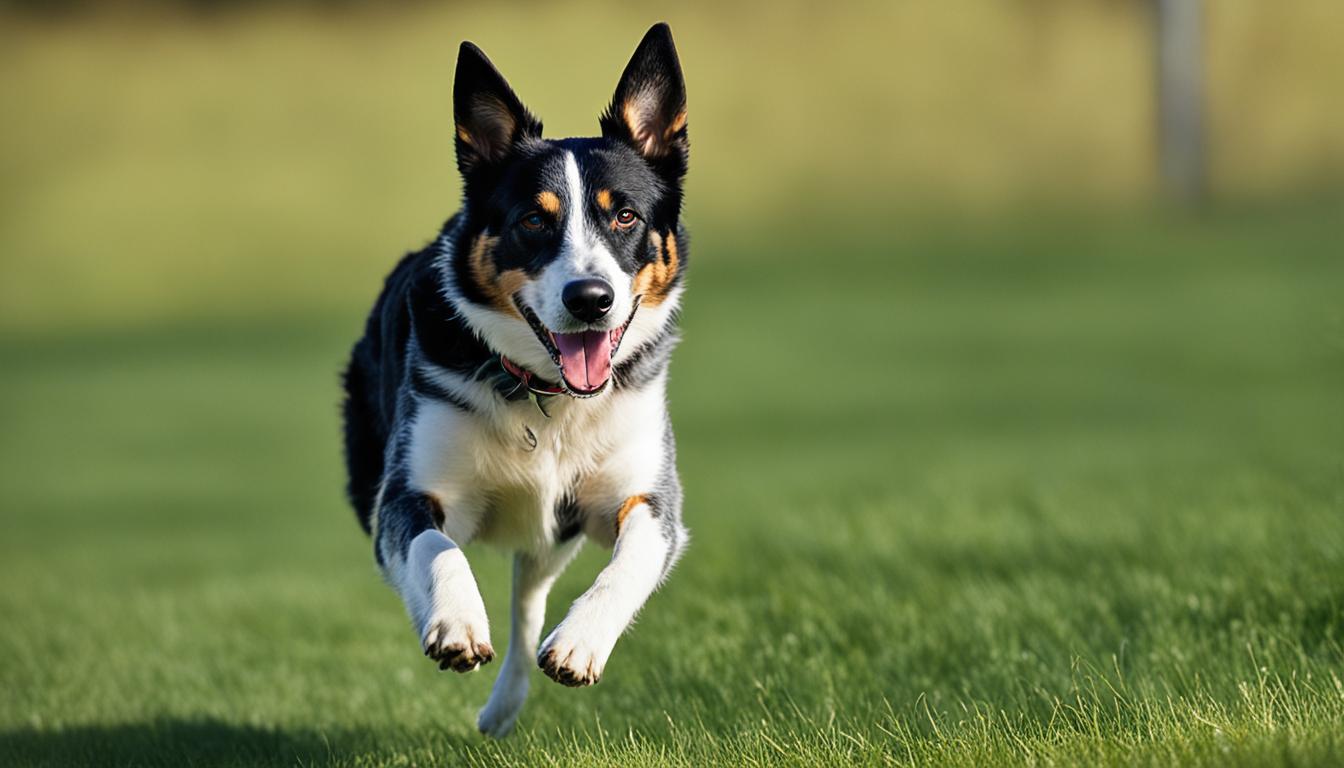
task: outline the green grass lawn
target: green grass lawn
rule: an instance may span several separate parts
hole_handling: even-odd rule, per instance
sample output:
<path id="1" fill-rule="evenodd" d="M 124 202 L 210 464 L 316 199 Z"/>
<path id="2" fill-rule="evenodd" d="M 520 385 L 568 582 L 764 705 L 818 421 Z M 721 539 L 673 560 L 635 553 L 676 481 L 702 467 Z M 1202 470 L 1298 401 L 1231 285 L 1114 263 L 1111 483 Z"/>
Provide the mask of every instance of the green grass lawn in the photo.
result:
<path id="1" fill-rule="evenodd" d="M 462 678 L 424 660 L 396 597 L 376 576 L 370 547 L 341 497 L 336 374 L 376 286 L 338 312 L 208 314 L 96 329 L 9 331 L 0 345 L 0 765 L 857 764 L 1068 764 L 1337 765 L 1344 761 L 1344 268 L 1334 207 L 1287 207 L 1206 214 L 892 229 L 835 241 L 816 232 L 737 239 L 730 230 L 701 232 L 671 392 L 693 541 L 685 560 L 617 648 L 599 686 L 570 691 L 537 675 L 518 733 L 500 744 L 483 740 L 472 727 L 498 664 Z M 507 555 L 477 546 L 468 550 L 501 639 L 507 625 Z M 599 569 L 605 553 L 589 547 L 551 595 L 552 623 Z"/>

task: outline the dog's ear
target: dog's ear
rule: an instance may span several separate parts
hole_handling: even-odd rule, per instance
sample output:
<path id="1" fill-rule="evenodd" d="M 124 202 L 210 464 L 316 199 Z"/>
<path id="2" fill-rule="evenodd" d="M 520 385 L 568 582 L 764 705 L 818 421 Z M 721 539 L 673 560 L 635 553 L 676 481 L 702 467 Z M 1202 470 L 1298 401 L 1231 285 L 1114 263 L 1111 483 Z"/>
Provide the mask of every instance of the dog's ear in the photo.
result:
<path id="1" fill-rule="evenodd" d="M 470 42 L 463 42 L 460 48 L 454 83 L 454 116 L 456 127 L 456 148 L 459 169 L 465 176 L 481 168 L 497 163 L 507 157 L 519 141 L 525 138 L 540 138 L 543 126 L 523 105 L 503 77 L 481 50 Z"/>
<path id="2" fill-rule="evenodd" d="M 671 173 L 678 179 L 685 174 L 689 148 L 687 130 L 686 93 L 683 75 L 669 26 L 665 23 L 658 23 L 647 32 L 626 67 L 617 87 L 612 102 L 600 119 L 603 136 L 628 142 L 657 168 Z"/>

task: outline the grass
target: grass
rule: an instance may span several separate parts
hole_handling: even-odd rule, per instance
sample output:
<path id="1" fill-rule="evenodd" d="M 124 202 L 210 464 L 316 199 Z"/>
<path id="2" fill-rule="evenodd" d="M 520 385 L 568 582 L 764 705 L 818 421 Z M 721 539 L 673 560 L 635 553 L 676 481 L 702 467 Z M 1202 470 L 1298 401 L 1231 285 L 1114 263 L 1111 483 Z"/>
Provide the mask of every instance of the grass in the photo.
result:
<path id="1" fill-rule="evenodd" d="M 1172 215 L 1136 206 L 1152 187 L 1148 21 L 1133 5 L 1098 2 L 985 7 L 950 4 L 683 4 L 669 9 L 690 82 L 695 160 L 688 193 L 694 264 L 671 395 L 693 544 L 674 576 L 616 648 L 600 686 L 574 692 L 538 676 L 518 733 L 502 744 L 483 741 L 471 725 L 497 667 L 460 678 L 429 666 L 341 495 L 337 372 L 384 272 L 454 207 L 447 86 L 457 39 L 481 42 L 556 134 L 589 131 L 647 17 L 623 4 L 405 4 L 388 13 L 363 5 L 325 16 L 297 6 L 168 18 L 150 11 L 0 20 L 0 94 L 7 106 L 0 173 L 0 765 L 969 765 L 1339 765 L 1344 759 L 1344 285 L 1338 194 Z M 1343 112 L 1329 81 L 1344 50 L 1330 36 L 1343 5 L 1305 0 L 1279 6 L 1208 4 L 1210 160 L 1218 189 L 1258 194 L 1339 176 Z M 507 555 L 477 546 L 468 551 L 502 639 L 508 590 Z M 588 549 L 563 577 L 550 602 L 553 622 L 601 567 L 605 553 Z M 1070 201 L 1069 211 L 1008 210 L 1025 199 Z"/>
<path id="2" fill-rule="evenodd" d="M 6 492 L 0 531 L 0 762 L 7 765 L 842 764 L 1333 765 L 1344 759 L 1344 405 L 1339 290 L 1344 281 L 1330 206 L 1299 205 L 1180 218 L 1141 216 L 952 229 L 935 225 L 845 243 L 766 239 L 724 258 L 714 236 L 702 237 L 671 391 L 694 545 L 673 578 L 618 647 L 601 685 L 574 692 L 538 677 L 518 734 L 501 744 L 482 741 L 471 725 L 496 669 L 457 678 L 427 664 L 340 495 L 335 371 L 362 318 L 357 303 L 340 312 L 189 320 L 101 330 L 8 333 L 0 347 L 0 481 Z M 500 635 L 506 623 L 507 557 L 479 546 L 469 551 Z M 591 549 L 565 574 L 550 603 L 555 618 L 600 568 L 604 553 Z"/>

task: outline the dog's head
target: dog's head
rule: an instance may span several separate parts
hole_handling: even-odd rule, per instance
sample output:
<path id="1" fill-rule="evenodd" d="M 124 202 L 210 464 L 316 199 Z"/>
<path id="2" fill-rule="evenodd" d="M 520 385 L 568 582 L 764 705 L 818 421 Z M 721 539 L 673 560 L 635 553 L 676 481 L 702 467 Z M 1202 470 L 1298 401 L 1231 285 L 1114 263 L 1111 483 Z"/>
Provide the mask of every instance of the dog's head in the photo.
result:
<path id="1" fill-rule="evenodd" d="M 601 138 L 545 140 L 540 122 L 530 114 L 486 55 L 469 42 L 461 46 L 455 79 L 454 108 L 458 165 L 464 179 L 465 229 L 455 238 L 459 246 L 447 266 L 459 309 L 476 332 L 496 350 L 544 378 L 558 378 L 573 395 L 588 396 L 601 392 L 610 381 L 615 364 L 670 323 L 679 296 L 686 251 L 678 235 L 683 181 L 688 161 L 685 85 L 669 27 L 659 23 L 646 34 L 623 73 L 609 107 L 600 119 Z"/>

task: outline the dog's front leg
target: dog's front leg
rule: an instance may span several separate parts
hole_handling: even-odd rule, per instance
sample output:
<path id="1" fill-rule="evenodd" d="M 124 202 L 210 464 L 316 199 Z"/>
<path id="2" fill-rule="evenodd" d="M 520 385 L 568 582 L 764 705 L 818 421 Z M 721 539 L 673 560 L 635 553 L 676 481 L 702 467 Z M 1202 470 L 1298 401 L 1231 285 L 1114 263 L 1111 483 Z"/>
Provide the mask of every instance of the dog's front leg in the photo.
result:
<path id="1" fill-rule="evenodd" d="M 661 581 L 679 555 L 685 534 L 678 520 L 679 510 L 674 507 L 660 508 L 659 497 L 632 497 L 617 518 L 618 532 L 612 558 L 589 589 L 575 601 L 566 617 L 545 640 L 537 658 L 538 665 L 553 679 L 568 686 L 583 686 L 596 683 L 617 640 Z"/>
<path id="2" fill-rule="evenodd" d="M 495 653 L 490 643 L 488 620 L 479 589 L 460 546 L 440 530 L 436 522 L 444 518 L 437 500 L 426 494 L 402 487 L 393 481 L 377 512 L 376 553 L 385 577 L 403 598 L 425 654 L 444 668 L 466 673 L 490 661 Z"/>
<path id="3" fill-rule="evenodd" d="M 496 737 L 503 737 L 511 731 L 527 697 L 529 685 L 528 677 L 533 667 L 539 639 L 544 625 L 547 596 L 557 577 L 579 549 L 581 538 L 575 538 L 544 553 L 517 553 L 514 560 L 511 623 L 509 645 L 499 674 L 487 703 L 479 714 L 478 727 L 481 732 Z"/>

